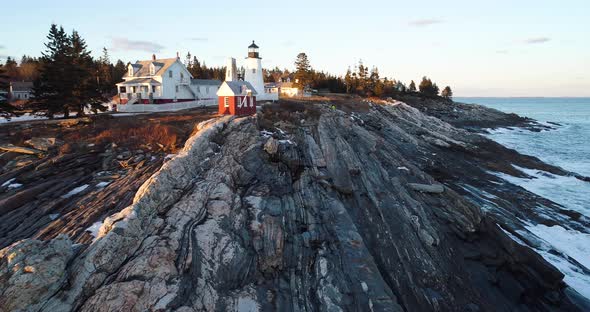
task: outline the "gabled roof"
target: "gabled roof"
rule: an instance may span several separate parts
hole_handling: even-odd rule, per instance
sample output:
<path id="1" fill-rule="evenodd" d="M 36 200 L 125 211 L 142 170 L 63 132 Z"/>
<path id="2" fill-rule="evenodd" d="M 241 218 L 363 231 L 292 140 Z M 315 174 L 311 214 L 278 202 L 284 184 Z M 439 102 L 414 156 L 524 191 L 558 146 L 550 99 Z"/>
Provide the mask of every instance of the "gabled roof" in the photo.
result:
<path id="1" fill-rule="evenodd" d="M 191 85 L 202 85 L 215 86 L 219 86 L 223 83 L 222 82 L 218 80 L 208 79 L 191 79 Z"/>
<path id="2" fill-rule="evenodd" d="M 160 59 L 152 60 L 136 61 L 136 63 L 130 65 L 134 68 L 134 73 L 133 77 L 151 76 L 149 72 L 149 67 L 153 62 L 156 67 L 157 71 L 153 74 L 156 76 L 163 76 L 170 66 L 174 64 L 179 58 L 169 58 L 167 59 Z M 123 78 L 129 78 L 128 72 L 126 72 Z"/>
<path id="3" fill-rule="evenodd" d="M 247 95 L 248 91 L 250 91 L 252 95 L 258 95 L 255 89 L 249 82 L 245 81 L 224 81 L 217 93 L 218 96 L 230 96 L 243 95 Z"/>
<path id="4" fill-rule="evenodd" d="M 14 82 L 10 82 L 10 84 L 12 92 L 28 92 L 32 91 L 33 87 L 33 82 L 21 81 L 12 81 Z"/>

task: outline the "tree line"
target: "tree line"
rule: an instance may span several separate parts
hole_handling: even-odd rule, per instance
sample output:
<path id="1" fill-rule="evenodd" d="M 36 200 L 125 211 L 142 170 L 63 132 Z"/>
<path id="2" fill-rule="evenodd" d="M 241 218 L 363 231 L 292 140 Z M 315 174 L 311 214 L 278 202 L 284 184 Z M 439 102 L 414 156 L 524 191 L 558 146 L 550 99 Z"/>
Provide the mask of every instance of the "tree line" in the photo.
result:
<path id="1" fill-rule="evenodd" d="M 377 67 L 371 67 L 364 65 L 361 59 L 352 71 L 349 67 L 344 77 L 314 70 L 310 63 L 308 56 L 304 53 L 299 53 L 294 63 L 296 71 L 290 72 L 286 69 L 282 70 L 277 67 L 270 70 L 265 70 L 264 78 L 266 82 L 281 82 L 288 78 L 298 87 L 320 90 L 327 90 L 333 93 L 341 93 L 356 94 L 362 96 L 374 96 L 378 97 L 391 96 L 407 93 L 430 97 L 435 97 L 439 96 L 447 99 L 451 99 L 453 94 L 450 86 L 447 86 L 441 91 L 436 83 L 432 82 L 428 77 L 424 76 L 417 88 L 413 80 L 407 85 L 398 80 L 385 77 L 381 77 Z"/>
<path id="2" fill-rule="evenodd" d="M 198 60 L 196 56 L 192 56 L 190 52 L 188 52 L 184 63 L 188 70 L 190 72 L 194 79 L 213 79 L 223 81 L 225 78 L 225 67 L 207 67 L 204 61 L 202 63 Z"/>

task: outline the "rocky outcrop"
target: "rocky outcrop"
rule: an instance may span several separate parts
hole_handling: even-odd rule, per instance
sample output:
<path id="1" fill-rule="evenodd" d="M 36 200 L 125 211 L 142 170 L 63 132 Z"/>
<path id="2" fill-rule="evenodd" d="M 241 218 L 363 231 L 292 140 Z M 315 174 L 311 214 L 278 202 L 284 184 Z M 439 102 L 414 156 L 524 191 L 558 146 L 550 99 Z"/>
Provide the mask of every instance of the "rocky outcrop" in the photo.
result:
<path id="1" fill-rule="evenodd" d="M 0 252 L 0 278 L 2 282 L 2 308 L 51 311 L 275 311 L 572 311 L 577 309 L 564 290 L 563 275 L 526 246 L 516 243 L 479 207 L 433 177 L 437 152 L 453 151 L 459 155 L 479 155 L 480 138 L 401 103 L 379 105 L 373 104 L 361 116 L 320 105 L 300 113 L 306 117 L 289 120 L 263 111 L 256 117 L 223 117 L 199 124 L 197 133 L 188 140 L 183 151 L 169 161 L 141 186 L 130 206 L 104 219 L 95 240 L 83 246 L 73 245 L 61 236 L 47 242 L 27 239 L 14 243 Z M 25 273 L 36 283 L 22 295 Z M 49 279 L 44 271 L 25 269 L 29 266 L 52 269 Z"/>

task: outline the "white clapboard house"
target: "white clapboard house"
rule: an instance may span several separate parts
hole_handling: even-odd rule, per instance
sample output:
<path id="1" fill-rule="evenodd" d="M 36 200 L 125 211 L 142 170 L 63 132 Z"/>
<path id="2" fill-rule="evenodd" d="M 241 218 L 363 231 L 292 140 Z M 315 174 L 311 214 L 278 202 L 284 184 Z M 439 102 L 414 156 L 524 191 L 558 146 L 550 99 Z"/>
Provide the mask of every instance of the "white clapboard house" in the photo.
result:
<path id="1" fill-rule="evenodd" d="M 151 60 L 139 61 L 133 64 L 128 64 L 127 72 L 123 77 L 123 82 L 116 84 L 119 97 L 118 111 L 134 112 L 151 111 L 170 111 L 205 106 L 217 106 L 217 100 L 216 93 L 222 82 L 216 80 L 194 79 L 184 64 L 177 58 L 157 59 L 154 54 Z"/>

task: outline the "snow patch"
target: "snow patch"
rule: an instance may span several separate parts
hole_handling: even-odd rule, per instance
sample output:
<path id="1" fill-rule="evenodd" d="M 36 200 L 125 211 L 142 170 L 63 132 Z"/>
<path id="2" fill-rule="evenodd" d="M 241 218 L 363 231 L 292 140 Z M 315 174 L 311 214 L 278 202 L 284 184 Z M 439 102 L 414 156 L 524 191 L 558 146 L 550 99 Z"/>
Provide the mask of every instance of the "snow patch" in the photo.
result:
<path id="1" fill-rule="evenodd" d="M 278 140 L 279 144 L 283 144 L 296 145 L 295 143 L 290 140 L 286 139 L 282 139 L 284 140 Z"/>
<path id="2" fill-rule="evenodd" d="M 0 118 L 0 124 L 26 121 L 39 120 L 44 120 L 49 119 L 46 117 L 33 115 L 31 114 L 26 114 L 16 117 L 12 117 L 8 119 L 4 118 Z"/>
<path id="3" fill-rule="evenodd" d="M 101 182 L 96 185 L 96 187 L 101 188 L 103 188 L 109 185 L 112 182 L 108 181 L 110 182 Z"/>
<path id="4" fill-rule="evenodd" d="M 71 190 L 71 191 L 61 197 L 64 198 L 69 198 L 80 193 L 81 192 L 87 189 L 89 186 L 88 184 L 84 184 Z"/>
<path id="5" fill-rule="evenodd" d="M 93 242 L 97 239 L 99 231 L 103 224 L 103 221 L 98 221 L 94 223 L 89 227 L 84 231 L 86 231 L 88 232 L 94 237 Z"/>
<path id="6" fill-rule="evenodd" d="M 262 136 L 266 138 L 271 137 L 272 137 L 273 133 L 269 131 L 263 130 L 262 129 L 261 134 Z"/>
<path id="7" fill-rule="evenodd" d="M 2 185 L 0 186 L 5 187 L 11 184 L 16 178 L 11 178 L 13 179 L 10 179 L 2 184 Z"/>

